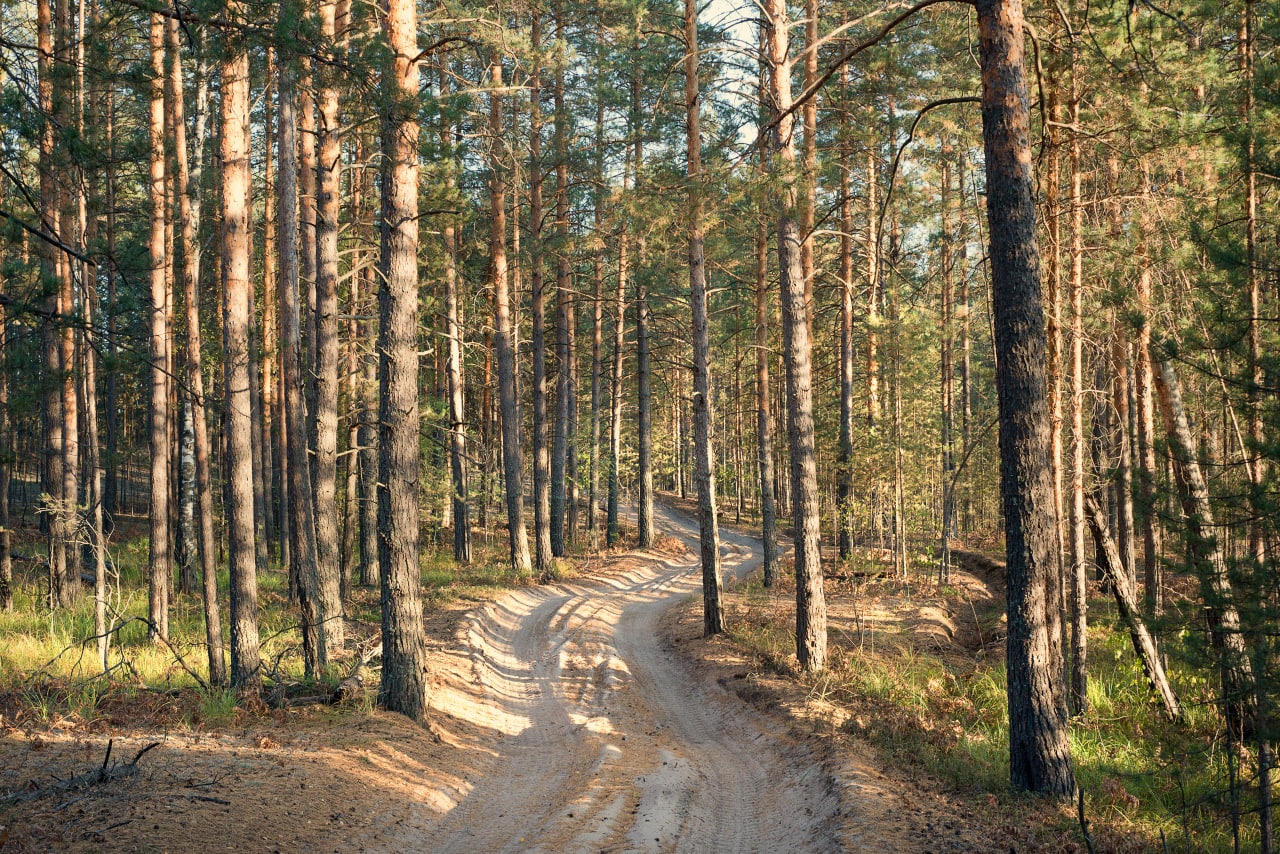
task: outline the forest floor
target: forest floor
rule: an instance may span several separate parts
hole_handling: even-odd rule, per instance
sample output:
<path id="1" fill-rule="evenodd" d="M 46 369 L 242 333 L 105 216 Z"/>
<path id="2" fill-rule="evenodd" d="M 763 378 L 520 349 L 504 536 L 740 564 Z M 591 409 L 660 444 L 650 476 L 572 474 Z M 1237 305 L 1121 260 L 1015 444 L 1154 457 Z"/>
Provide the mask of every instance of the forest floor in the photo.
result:
<path id="1" fill-rule="evenodd" d="M 75 714 L 37 716 L 21 693 L 0 697 L 0 797 L 0 851 L 166 852 L 232 850 L 290 851 L 936 851 L 1083 850 L 1063 828 L 1067 812 L 1038 802 L 956 790 L 872 747 L 862 735 L 875 727 L 923 726 L 891 720 L 887 707 L 837 696 L 838 686 L 801 679 L 760 651 L 759 640 L 793 613 L 787 584 L 767 592 L 748 582 L 726 595 L 731 637 L 702 638 L 695 523 L 678 509 L 658 508 L 658 547 L 591 558 L 573 581 L 503 592 L 484 604 L 459 599 L 428 608 L 432 713 L 426 730 L 368 706 L 229 709 L 226 717 L 205 721 L 184 694 L 146 691 L 104 698 L 88 722 Z M 999 647 L 1000 571 L 992 562 L 975 558 L 968 569 L 956 570 L 948 597 L 919 597 L 895 590 L 867 597 L 868 574 L 834 572 L 827 583 L 834 654 L 841 657 L 908 639 L 971 657 Z M 725 579 L 744 579 L 760 566 L 757 540 L 728 528 L 724 531 Z M 1129 849 L 1135 841 L 1103 830 L 1104 850 Z M 840 596 L 841 585 L 858 585 L 860 596 Z"/>

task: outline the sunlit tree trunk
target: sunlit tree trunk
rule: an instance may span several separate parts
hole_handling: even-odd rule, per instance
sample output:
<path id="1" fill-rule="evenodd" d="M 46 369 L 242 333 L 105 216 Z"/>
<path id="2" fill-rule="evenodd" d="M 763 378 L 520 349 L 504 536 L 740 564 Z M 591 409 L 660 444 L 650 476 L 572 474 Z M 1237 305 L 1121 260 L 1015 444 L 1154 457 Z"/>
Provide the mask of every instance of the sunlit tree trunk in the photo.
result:
<path id="1" fill-rule="evenodd" d="M 721 566 L 714 472 L 713 425 L 709 332 L 702 207 L 703 199 L 699 111 L 697 0 L 685 0 L 685 98 L 689 195 L 689 265 L 694 373 L 693 403 L 699 527 L 704 614 L 704 635 L 708 636 L 725 631 L 724 607 L 721 598 Z"/>
<path id="2" fill-rule="evenodd" d="M 316 253 L 315 432 L 313 497 L 315 504 L 316 568 L 326 650 L 330 655 L 342 649 L 344 639 L 343 609 L 339 560 L 339 527 L 337 497 L 337 454 L 339 338 L 338 327 L 339 231 L 342 149 L 342 135 L 338 88 L 333 67 L 321 67 L 316 75 L 319 84 L 316 177 L 315 231 Z M 338 25 L 345 34 L 345 20 L 338 22 L 338 0 L 319 0 L 320 38 L 339 55 L 343 54 L 345 37 L 340 37 Z"/>
<path id="3" fill-rule="evenodd" d="M 554 92 L 554 142 L 556 165 L 556 239 L 557 349 L 558 369 L 551 484 L 551 542 L 553 553 L 558 556 L 565 555 L 566 540 L 573 541 L 576 524 L 576 398 L 574 360 L 574 314 L 570 265 L 567 127 L 569 122 L 565 99 L 565 67 L 567 60 L 562 8 L 558 2 L 553 9 L 557 31 Z"/>
<path id="4" fill-rule="evenodd" d="M 772 140 L 775 178 L 779 186 L 781 211 L 777 223 L 783 339 L 787 387 L 788 437 L 791 459 L 791 490 L 795 535 L 796 611 L 796 648 L 800 666 L 807 671 L 821 670 L 826 666 L 827 632 L 820 549 L 820 501 L 818 492 L 812 394 L 811 347 L 801 254 L 804 238 L 798 218 L 800 205 L 793 179 L 795 170 L 794 121 L 792 116 L 791 59 L 788 50 L 789 18 L 784 0 L 768 0 L 765 5 L 770 75 L 770 109 L 777 120 Z"/>
<path id="5" fill-rule="evenodd" d="M 498 366 L 499 401 L 500 405 L 505 498 L 512 570 L 518 577 L 525 578 L 533 572 L 525 524 L 522 479 L 522 461 L 517 383 L 515 330 L 512 314 L 512 303 L 506 256 L 506 177 L 500 149 L 502 138 L 502 71 L 500 62 L 496 56 L 490 70 L 493 90 L 489 95 L 490 117 L 491 173 L 490 196 L 491 213 L 490 232 L 490 259 L 495 305 L 494 347 Z"/>
<path id="6" fill-rule="evenodd" d="M 553 571 L 550 449 L 548 444 L 546 355 L 545 284 L 542 229 L 543 208 L 541 148 L 542 118 L 540 103 L 541 93 L 541 62 L 536 53 L 542 50 L 541 12 L 536 9 L 532 12 L 531 39 L 535 56 L 530 74 L 530 129 L 529 170 L 531 317 L 532 328 L 533 478 L 535 567 L 540 577 L 549 578 Z"/>
<path id="7" fill-rule="evenodd" d="M 460 564 L 470 564 L 472 557 L 467 452 L 464 361 L 463 352 L 465 330 L 461 307 L 457 266 L 457 223 L 451 215 L 443 224 L 446 335 L 448 340 L 447 362 L 450 465 L 452 491 L 453 539 L 454 558 Z M 443 151 L 452 152 L 454 128 L 449 120 L 441 124 L 441 146 Z M 453 191 L 455 182 L 451 168 L 447 178 L 449 190 Z M 442 95 L 446 90 L 448 76 L 441 74 Z"/>
<path id="8" fill-rule="evenodd" d="M 151 79 L 149 120 L 150 142 L 149 196 L 151 205 L 150 250 L 149 356 L 150 362 L 149 395 L 150 408 L 149 421 L 150 437 L 149 586 L 148 615 L 152 637 L 168 639 L 169 580 L 172 569 L 169 521 L 169 406 L 167 381 L 168 339 L 166 266 L 165 120 L 164 17 L 153 12 L 150 22 Z M 227 217 L 235 216 L 228 201 Z M 250 497 L 249 520 L 252 525 L 252 501 Z M 243 248 L 247 269 L 247 241 Z M 246 179 L 248 165 L 244 164 Z"/>
<path id="9" fill-rule="evenodd" d="M 304 384 L 301 361 L 301 312 L 299 286 L 299 174 L 297 105 L 298 101 L 296 60 L 281 55 L 279 79 L 279 109 L 278 228 L 282 371 L 286 422 L 287 486 L 291 567 L 296 581 L 295 593 L 301 606 L 304 665 L 309 676 L 317 676 L 328 661 L 327 634 L 323 629 L 325 619 L 331 615 L 323 610 L 316 550 L 313 495 L 306 440 L 307 431 Z"/>
<path id="10" fill-rule="evenodd" d="M 225 358 L 228 501 L 227 512 L 231 590 L 231 684 L 240 691 L 256 693 L 261 685 L 254 522 L 249 365 L 250 248 L 250 195 L 249 58 L 242 34 L 229 31 L 223 35 L 224 56 L 221 69 L 221 142 L 223 219 L 221 241 L 225 336 L 227 343 Z M 226 12 L 233 17 L 243 14 L 242 3 L 232 0 Z"/>
<path id="11" fill-rule="evenodd" d="M 217 547 L 214 539 L 212 483 L 210 469 L 210 450 L 204 388 L 199 290 L 201 257 L 198 241 L 202 209 L 194 194 L 200 190 L 203 172 L 207 101 L 206 67 L 202 62 L 198 70 L 196 110 L 196 157 L 189 164 L 182 99 L 178 97 L 174 138 L 177 155 L 177 198 L 181 224 L 182 263 L 180 276 L 186 315 L 186 359 L 187 391 L 193 430 L 195 535 L 201 576 L 211 684 L 220 685 L 226 680 L 221 622 L 217 590 Z M 178 58 L 179 36 L 177 21 L 172 20 L 168 34 L 170 48 Z M 180 61 L 175 60 L 176 68 L 181 69 Z"/>
<path id="12" fill-rule="evenodd" d="M 593 287 L 591 406 L 591 441 L 589 461 L 587 516 L 588 531 L 596 531 L 599 493 L 601 418 L 603 364 L 602 359 L 603 330 L 604 248 L 603 222 L 604 185 L 604 99 L 597 97 L 595 132 L 595 175 L 596 187 L 593 193 L 592 281 Z"/>
<path id="13" fill-rule="evenodd" d="M 417 15 L 414 0 L 385 0 L 384 36 L 391 53 L 382 74 L 386 109 L 382 119 L 383 174 L 379 352 L 380 368 L 378 515 L 383 658 L 379 700 L 385 708 L 422 722 L 427 710 L 427 678 L 420 592 L 419 527 L 418 303 L 417 257 L 419 240 L 418 173 L 419 156 Z"/>
<path id="14" fill-rule="evenodd" d="M 611 384 L 610 415 L 609 481 L 608 485 L 606 543 L 612 547 L 620 537 L 619 507 L 621 487 L 620 482 L 623 377 L 625 360 L 624 354 L 626 289 L 629 266 L 629 237 L 626 224 L 623 220 L 618 237 L 618 277 L 614 311 L 614 339 Z M 626 194 L 631 165 L 630 149 L 627 151 L 621 188 Z"/>
<path id="15" fill-rule="evenodd" d="M 1070 346 L 1070 395 L 1069 412 L 1072 447 L 1069 522 L 1069 583 L 1071 587 L 1071 709 L 1078 714 L 1087 713 L 1087 581 L 1085 552 L 1084 451 L 1083 404 L 1084 400 L 1083 373 L 1084 314 L 1083 301 L 1083 212 L 1081 146 L 1078 131 L 1073 131 L 1069 160 L 1071 179 L 1069 196 L 1071 257 L 1070 290 L 1071 317 Z M 1069 117 L 1074 128 L 1079 128 L 1079 97 L 1073 69 L 1072 98 Z"/>

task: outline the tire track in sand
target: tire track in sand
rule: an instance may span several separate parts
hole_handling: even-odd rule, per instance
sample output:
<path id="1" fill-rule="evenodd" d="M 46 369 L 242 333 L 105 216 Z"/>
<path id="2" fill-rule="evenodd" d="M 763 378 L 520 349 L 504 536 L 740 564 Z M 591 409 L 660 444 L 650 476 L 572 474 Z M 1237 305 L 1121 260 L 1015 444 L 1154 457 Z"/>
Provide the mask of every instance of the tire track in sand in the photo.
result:
<path id="1" fill-rule="evenodd" d="M 660 639 L 659 624 L 665 611 L 701 589 L 696 553 L 635 552 L 620 559 L 621 572 L 599 581 L 516 590 L 472 614 L 460 632 L 470 658 L 472 692 L 480 691 L 483 701 L 467 704 L 467 716 L 496 733 L 486 773 L 461 790 L 442 814 L 422 815 L 395 843 L 416 850 L 444 852 L 757 851 L 839 851 L 834 829 L 838 803 L 829 775 L 808 750 L 716 685 L 698 682 Z M 740 577 L 758 566 L 761 556 L 756 541 L 727 532 L 721 545 L 726 578 Z M 696 546 L 696 525 L 672 510 L 655 507 L 658 532 Z"/>

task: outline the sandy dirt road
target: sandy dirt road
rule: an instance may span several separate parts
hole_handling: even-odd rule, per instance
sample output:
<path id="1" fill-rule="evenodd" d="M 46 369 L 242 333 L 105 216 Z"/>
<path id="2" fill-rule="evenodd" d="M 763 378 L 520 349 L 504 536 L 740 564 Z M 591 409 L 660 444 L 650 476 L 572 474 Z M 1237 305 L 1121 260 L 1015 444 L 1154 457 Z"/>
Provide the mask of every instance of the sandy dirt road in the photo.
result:
<path id="1" fill-rule="evenodd" d="M 497 734 L 483 768 L 451 792 L 418 804 L 411 819 L 375 842 L 375 848 L 445 852 L 758 851 L 839 851 L 835 836 L 839 803 L 830 776 L 808 749 L 715 684 L 701 684 L 663 641 L 659 626 L 665 612 L 701 588 L 696 555 L 669 542 L 667 549 L 624 557 L 618 573 L 598 582 L 520 589 L 475 612 L 462 628 L 465 663 L 438 687 L 432 703 Z M 739 577 L 757 566 L 761 555 L 756 541 L 727 532 L 722 545 L 725 578 Z M 656 510 L 658 534 L 695 546 L 695 522 L 660 506 Z"/>

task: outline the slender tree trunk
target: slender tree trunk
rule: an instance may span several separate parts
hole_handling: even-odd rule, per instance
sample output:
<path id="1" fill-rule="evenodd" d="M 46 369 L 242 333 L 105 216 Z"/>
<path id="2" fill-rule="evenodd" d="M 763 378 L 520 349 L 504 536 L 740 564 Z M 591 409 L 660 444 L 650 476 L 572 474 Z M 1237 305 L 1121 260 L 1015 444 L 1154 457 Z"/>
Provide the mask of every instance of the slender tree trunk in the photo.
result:
<path id="1" fill-rule="evenodd" d="M 566 63 L 562 11 L 560 3 L 554 3 L 553 8 L 556 30 L 557 56 L 555 62 L 554 101 L 554 149 L 556 165 L 556 285 L 557 307 L 556 344 L 558 371 L 550 488 L 551 547 L 554 556 L 564 556 L 566 540 L 565 528 L 572 488 L 568 474 L 568 466 L 573 438 L 570 427 L 576 405 L 573 386 L 572 319 L 568 216 L 568 173 L 566 127 L 568 120 L 565 101 L 564 67 Z"/>
<path id="2" fill-rule="evenodd" d="M 1005 509 L 1009 630 L 1007 659 L 1010 730 L 1010 772 L 1013 788 L 1070 797 L 1075 791 L 1066 726 L 1066 700 L 1059 634 L 1055 630 L 1060 599 L 1055 582 L 1053 492 L 1049 439 L 1050 427 L 1045 385 L 1045 333 L 1036 238 L 1029 109 L 1024 68 L 1023 18 L 1020 0 L 979 0 L 977 6 L 981 48 L 983 129 L 987 179 L 999 421 L 1002 494 Z"/>
<path id="3" fill-rule="evenodd" d="M 316 569 L 326 651 L 331 654 L 343 649 L 344 628 L 339 559 L 339 532 L 337 498 L 337 450 L 339 338 L 338 325 L 339 233 L 342 145 L 341 119 L 338 89 L 333 67 L 322 67 L 316 75 L 319 81 L 315 219 L 316 271 L 315 410 L 315 444 L 313 496 L 315 504 Z M 345 45 L 337 30 L 337 0 L 319 0 L 320 38 L 341 54 Z"/>
<path id="4" fill-rule="evenodd" d="M 11 480 L 14 442 L 10 419 L 7 377 L 9 368 L 9 337 L 5 307 L 0 304 L 0 612 L 9 613 L 13 611 L 12 537 L 10 527 L 10 511 L 9 492 Z M 0 275 L 0 286 L 5 283 Z"/>
<path id="5" fill-rule="evenodd" d="M 249 314 L 251 281 L 249 265 L 250 227 L 250 195 L 249 58 L 242 34 L 229 32 L 223 35 L 225 55 L 221 67 L 221 140 L 223 223 L 221 240 L 226 349 L 225 358 L 228 501 L 227 514 L 231 587 L 231 685 L 242 692 L 257 693 L 261 683 L 257 604 L 256 559 L 254 541 L 251 424 L 249 389 Z M 242 4 L 236 0 L 228 4 L 229 16 L 244 14 Z"/>
<path id="6" fill-rule="evenodd" d="M 1150 355 L 1152 279 L 1152 267 L 1146 242 L 1149 225 L 1144 215 L 1143 245 L 1139 251 L 1141 267 L 1138 279 L 1137 296 L 1140 319 L 1134 349 L 1134 383 L 1136 414 L 1138 491 L 1143 543 L 1143 586 L 1146 612 L 1153 617 L 1161 613 L 1160 531 L 1157 516 L 1155 483 L 1156 461 L 1152 364 Z M 1144 161 L 1144 199 L 1148 196 L 1149 184 Z"/>
<path id="7" fill-rule="evenodd" d="M 853 195 L 851 186 L 852 170 L 849 118 L 848 72 L 846 66 L 840 70 L 842 135 L 846 138 L 840 145 L 839 160 L 840 215 L 841 225 L 840 248 L 840 324 L 839 377 L 840 399 L 837 500 L 837 544 L 839 557 L 846 560 L 853 554 L 853 507 L 854 495 L 853 472 L 854 343 L 853 332 L 854 318 Z M 757 323 L 759 327 L 761 309 L 759 289 L 763 273 L 757 260 Z M 765 346 L 757 334 L 757 347 Z M 764 357 L 761 351 L 758 360 Z"/>
<path id="8" fill-rule="evenodd" d="M 166 222 L 165 186 L 164 57 L 164 18 L 153 12 L 150 22 L 151 79 L 149 124 L 151 149 L 149 174 L 151 211 L 150 254 L 149 356 L 150 360 L 150 484 L 149 607 L 150 633 L 153 638 L 168 639 L 169 577 L 172 571 L 169 521 L 169 415 L 166 367 L 168 359 L 168 338 L 165 236 Z M 228 202 L 227 216 L 235 215 Z"/>
<path id="9" fill-rule="evenodd" d="M 941 272 L 942 273 L 940 378 L 942 453 L 942 519 L 940 543 L 941 561 L 940 574 L 944 581 L 950 581 L 951 561 L 950 539 L 954 534 L 954 471 L 955 467 L 954 446 L 954 398 L 953 365 L 954 332 L 953 327 L 954 275 L 954 255 L 951 214 L 951 146 L 944 142 L 943 149 L 941 200 L 942 224 Z"/>
<path id="10" fill-rule="evenodd" d="M 1161 360 L 1153 376 L 1178 481 L 1178 488 L 1188 532 L 1188 545 L 1201 586 L 1202 599 L 1209 605 L 1208 613 L 1213 644 L 1221 657 L 1222 701 L 1233 737 L 1240 740 L 1253 733 L 1256 708 L 1252 683 L 1252 669 L 1223 549 L 1218 540 L 1207 486 L 1195 450 L 1177 376 L 1168 360 Z"/>
<path id="11" fill-rule="evenodd" d="M 697 12 L 697 0 L 685 0 L 685 96 L 689 198 L 689 265 L 694 367 L 693 404 L 701 564 L 704 607 L 704 637 L 725 631 L 725 618 L 721 592 L 721 566 L 714 472 L 713 425 L 709 333 L 702 208 L 704 191 L 702 185 L 700 144 Z M 641 328 L 641 334 L 647 338 L 647 330 Z"/>
<path id="12" fill-rule="evenodd" d="M 427 678 L 420 594 L 419 531 L 418 304 L 418 123 L 417 15 L 414 0 L 386 0 L 384 34 L 392 54 L 383 73 L 387 110 L 382 119 L 383 164 L 382 197 L 382 280 L 379 291 L 380 311 L 379 501 L 378 516 L 381 586 L 383 663 L 379 700 L 385 708 L 422 722 L 427 710 Z"/>
<path id="13" fill-rule="evenodd" d="M 1125 333 L 1124 322 L 1117 313 L 1114 324 L 1114 335 L 1112 341 L 1113 388 L 1113 404 L 1116 415 L 1115 435 L 1118 454 L 1114 483 L 1117 506 L 1117 541 L 1122 563 L 1132 583 L 1135 578 L 1134 518 L 1130 432 L 1129 379 L 1127 337 Z"/>
<path id="14" fill-rule="evenodd" d="M 443 224 L 445 276 L 445 314 L 448 349 L 447 361 L 450 437 L 450 464 L 452 491 L 453 537 L 454 558 L 459 564 L 466 565 L 472 561 L 470 510 L 467 459 L 467 447 L 463 349 L 465 330 L 460 304 L 459 283 L 457 268 L 457 226 L 453 217 L 448 217 Z M 442 150 L 452 151 L 453 122 L 443 122 L 441 129 Z M 453 190 L 454 180 L 451 170 L 448 177 L 449 190 Z M 442 93 L 446 85 L 446 76 L 441 76 Z"/>
<path id="15" fill-rule="evenodd" d="M 490 262 L 495 298 L 495 347 L 497 360 L 505 494 L 512 570 L 519 578 L 527 577 L 533 572 L 525 524 L 522 479 L 522 460 L 518 404 L 515 326 L 512 315 L 512 304 L 506 256 L 506 178 L 500 148 L 502 137 L 502 98 L 500 93 L 503 83 L 500 59 L 496 57 L 491 68 L 493 90 L 490 95 L 491 184 L 490 189 L 491 219 L 490 242 Z"/>
<path id="16" fill-rule="evenodd" d="M 766 13 L 770 75 L 770 109 L 777 120 L 772 144 L 775 158 L 774 166 L 783 185 L 777 237 L 782 307 L 782 323 L 787 389 L 788 432 L 791 460 L 791 491 L 795 533 L 795 562 L 797 598 L 796 627 L 797 657 L 802 668 L 810 672 L 825 668 L 827 641 L 826 612 L 820 550 L 820 509 L 817 479 L 812 395 L 811 353 L 801 252 L 804 239 L 798 219 L 799 199 L 791 179 L 795 166 L 791 82 L 791 59 L 788 53 L 788 14 L 783 0 L 766 0 Z"/>
<path id="17" fill-rule="evenodd" d="M 379 584 L 377 549 L 377 505 L 376 488 L 378 459 L 376 422 L 377 412 L 377 355 L 371 346 L 362 351 L 358 399 L 359 491 L 360 537 L 360 583 L 364 586 Z M 360 245 L 360 292 L 365 300 L 372 298 L 375 290 L 372 251 L 368 249 L 373 243 L 372 214 L 367 209 L 373 186 L 365 133 L 356 136 L 355 158 L 360 167 L 352 179 L 359 191 L 356 222 Z M 361 320 L 361 338 L 366 342 L 376 339 L 376 324 L 373 319 Z M 357 313 L 368 316 L 373 309 L 363 300 Z"/>
<path id="18" fill-rule="evenodd" d="M 880 296 L 880 252 L 878 182 L 878 157 L 874 148 L 867 151 L 866 178 L 866 273 L 868 285 L 867 310 L 867 425 L 874 436 L 880 416 L 879 362 Z"/>
<path id="19" fill-rule="evenodd" d="M 301 312 L 299 288 L 299 177 L 296 60 L 281 56 L 279 78 L 279 125 L 278 212 L 282 372 L 286 421 L 287 484 L 291 565 L 297 582 L 296 594 L 301 607 L 304 662 L 308 677 L 317 677 L 328 662 L 326 618 L 337 615 L 324 610 L 325 600 L 320 596 L 321 578 L 316 556 L 316 540 L 313 495 L 306 439 L 307 431 L 304 383 L 301 362 Z"/>
<path id="20" fill-rule="evenodd" d="M 1071 272 L 1070 278 L 1071 328 L 1070 382 L 1071 388 L 1069 411 L 1072 447 L 1071 478 L 1069 573 L 1071 588 L 1071 646 L 1070 709 L 1078 715 L 1088 711 L 1087 678 L 1087 587 L 1085 544 L 1083 386 L 1083 258 L 1084 252 L 1081 148 L 1078 131 L 1073 131 L 1069 160 L 1071 176 L 1070 207 Z M 1079 98 L 1073 69 L 1071 121 L 1074 128 L 1079 128 Z"/>
<path id="21" fill-rule="evenodd" d="M 610 416 L 610 461 L 607 506 L 606 543 L 612 547 L 620 538 L 620 522 L 619 518 L 622 411 L 622 391 L 624 368 L 624 358 L 626 285 L 629 268 L 629 245 L 627 225 L 623 220 L 618 238 L 618 279 L 614 310 L 614 341 L 611 383 Z M 630 150 L 625 159 L 622 188 L 625 195 L 630 169 Z"/>
<path id="22" fill-rule="evenodd" d="M 597 505 L 599 497 L 601 414 L 603 364 L 602 360 L 603 328 L 604 252 L 603 225 L 604 181 L 604 155 L 603 98 L 598 96 L 595 131 L 595 187 L 593 193 L 593 221 L 594 231 L 592 251 L 593 311 L 592 336 L 591 423 L 591 441 L 589 461 L 589 478 L 587 512 L 587 525 L 589 532 L 597 529 Z"/>
<path id="23" fill-rule="evenodd" d="M 41 331 L 45 379 L 42 385 L 42 424 L 44 439 L 41 493 L 49 496 L 47 507 L 53 514 L 41 514 L 40 529 L 48 534 L 49 586 L 49 607 L 54 608 L 61 605 L 67 559 L 67 546 L 58 521 L 63 494 L 62 459 L 63 440 L 59 381 L 62 368 L 58 329 L 54 323 L 46 323 Z M 37 68 L 40 111 L 42 115 L 39 158 L 39 184 L 41 219 L 47 231 L 60 233 L 60 214 L 55 159 L 56 107 L 54 81 L 55 58 L 52 8 L 49 0 L 37 0 Z M 59 252 L 49 243 L 42 241 L 37 244 L 40 257 L 40 288 L 45 309 L 52 318 L 60 312 L 58 285 Z"/>
<path id="24" fill-rule="evenodd" d="M 543 208 L 541 146 L 542 120 L 540 103 L 541 93 L 541 60 L 535 55 L 530 77 L 530 130 L 529 173 L 531 297 L 533 388 L 533 476 L 535 567 L 539 576 L 545 580 L 552 576 L 554 566 L 551 529 L 551 462 L 548 442 L 546 356 L 545 285 L 542 233 Z M 541 51 L 541 12 L 535 8 L 532 15 L 531 36 L 534 52 Z"/>
<path id="25" fill-rule="evenodd" d="M 1088 521 L 1094 537 L 1102 544 L 1106 558 L 1103 567 L 1115 598 L 1119 615 L 1129 628 L 1135 651 L 1139 657 L 1144 671 L 1168 718 L 1178 721 L 1181 717 L 1180 706 L 1166 676 L 1155 642 L 1142 619 L 1133 587 L 1120 560 L 1119 550 L 1110 535 L 1105 518 L 1096 500 L 1090 496 L 1087 507 Z"/>
<path id="26" fill-rule="evenodd" d="M 640 548 L 651 548 L 654 540 L 653 493 L 653 458 L 650 320 L 649 300 L 643 276 L 636 276 L 637 387 L 637 476 L 638 498 L 637 514 L 638 544 Z"/>
<path id="27" fill-rule="evenodd" d="M 756 353 L 756 404 L 758 461 L 760 484 L 763 555 L 762 580 L 766 588 L 772 587 L 776 579 L 778 551 L 774 494 L 775 467 L 773 443 L 773 422 L 770 406 L 770 384 L 769 369 L 770 353 L 768 328 L 769 314 L 767 266 L 768 228 L 766 220 L 761 210 L 756 241 L 755 337 Z"/>

